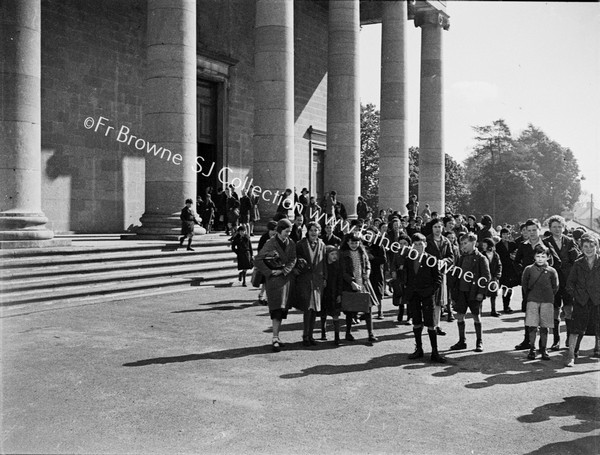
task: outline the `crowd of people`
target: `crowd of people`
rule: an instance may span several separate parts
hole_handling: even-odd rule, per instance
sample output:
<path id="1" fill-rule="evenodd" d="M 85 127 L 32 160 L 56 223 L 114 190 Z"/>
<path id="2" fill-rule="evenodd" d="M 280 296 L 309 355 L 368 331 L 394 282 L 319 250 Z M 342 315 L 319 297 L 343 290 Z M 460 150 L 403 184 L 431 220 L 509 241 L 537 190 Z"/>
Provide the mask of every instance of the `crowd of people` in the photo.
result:
<path id="1" fill-rule="evenodd" d="M 373 318 L 383 319 L 382 302 L 384 297 L 391 297 L 400 324 L 412 324 L 416 347 L 409 359 L 424 358 L 422 335 L 425 326 L 431 346 L 431 362 L 445 363 L 446 359 L 439 353 L 438 337 L 447 335 L 439 325 L 444 316 L 448 322 L 457 321 L 459 339 L 449 350 L 465 350 L 468 346 L 465 330 L 467 311 L 471 313 L 475 331 L 475 352 L 484 351 L 482 328 L 483 303 L 490 299 L 490 317 L 500 317 L 496 299 L 502 299 L 502 312 L 510 315 L 513 288 L 521 286 L 521 311 L 525 313 L 523 341 L 514 348 L 527 351 L 527 358 L 533 360 L 539 353 L 542 360 L 551 360 L 548 352 L 561 350 L 560 327 L 561 318 L 566 326 L 566 366 L 574 366 L 584 334 L 595 335 L 594 357 L 600 356 L 600 255 L 597 235 L 580 228 L 568 231 L 561 215 L 548 219 L 548 231 L 542 232 L 538 219 L 530 219 L 518 226 L 499 225 L 494 228 L 492 217 L 445 213 L 442 217 L 426 204 L 421 211 L 415 194 L 411 197 L 403 214 L 393 209 L 379 211 L 377 218 L 361 196 L 356 205 L 357 219 L 348 220 L 347 212 L 334 190 L 325 196 L 319 205 L 304 187 L 300 194 L 288 189 L 259 242 L 256 256 L 252 250 L 253 221 L 261 219 L 250 189 L 245 196 L 252 200 L 237 216 L 224 218 L 227 234 L 236 232 L 230 240 L 237 256 L 241 285 L 246 286 L 246 273 L 252 269 L 252 284 L 261 288 L 258 301 L 268 306 L 273 325 L 272 348 L 276 353 L 281 350 L 280 328 L 290 309 L 295 308 L 303 312 L 303 346 L 315 345 L 314 333 L 317 315 L 320 319 L 321 340 L 327 340 L 327 318 L 333 319 L 335 345 L 341 344 L 340 315 L 345 314 L 345 343 L 354 341 L 353 326 L 365 321 L 368 343 L 378 342 L 373 329 Z M 348 302 L 355 302 L 358 293 L 365 305 L 359 311 Z M 291 199 L 293 194 L 293 208 L 283 203 L 284 198 Z M 539 331 L 539 349 L 534 345 Z M 225 190 L 229 201 L 232 188 Z M 553 337 L 549 346 L 550 328 Z"/>

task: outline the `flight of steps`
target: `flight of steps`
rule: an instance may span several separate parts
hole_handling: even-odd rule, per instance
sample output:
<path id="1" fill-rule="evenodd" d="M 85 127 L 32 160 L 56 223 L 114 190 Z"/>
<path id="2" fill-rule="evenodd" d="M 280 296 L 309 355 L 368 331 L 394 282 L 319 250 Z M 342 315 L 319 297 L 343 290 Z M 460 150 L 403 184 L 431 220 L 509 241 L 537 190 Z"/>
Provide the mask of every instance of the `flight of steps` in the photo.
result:
<path id="1" fill-rule="evenodd" d="M 223 234 L 210 234 L 194 238 L 194 253 L 172 241 L 145 241 L 121 239 L 119 235 L 92 235 L 70 236 L 72 246 L 43 249 L 26 249 L 0 250 L 0 306 L 7 307 L 37 303 L 46 304 L 98 300 L 110 300 L 169 292 L 176 290 L 200 290 L 199 286 L 230 286 L 237 282 L 238 274 L 235 255 L 231 250 L 228 237 Z M 252 237 L 255 251 L 259 236 Z"/>

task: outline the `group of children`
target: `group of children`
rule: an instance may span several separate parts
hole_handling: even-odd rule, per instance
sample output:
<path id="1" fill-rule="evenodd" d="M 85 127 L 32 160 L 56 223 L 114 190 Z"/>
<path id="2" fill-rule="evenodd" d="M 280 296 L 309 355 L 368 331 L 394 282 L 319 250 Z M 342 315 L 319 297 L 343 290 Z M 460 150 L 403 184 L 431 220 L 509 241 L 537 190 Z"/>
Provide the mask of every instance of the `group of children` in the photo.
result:
<path id="1" fill-rule="evenodd" d="M 440 240 L 436 228 L 444 228 L 445 222 L 432 224 L 434 232 L 427 237 L 416 231 L 411 237 L 404 235 L 399 237 L 401 247 L 410 245 L 409 249 L 394 255 L 391 271 L 392 282 L 394 286 L 393 304 L 398 307 L 398 320 L 401 322 L 406 305 L 408 318 L 412 319 L 416 348 L 411 358 L 423 357 L 421 338 L 423 327 L 427 327 L 432 346 L 431 361 L 444 362 L 437 349 L 437 334 L 446 334 L 439 329 L 440 300 L 451 302 L 457 317 L 459 340 L 449 349 L 454 350 L 466 349 L 465 316 L 468 309 L 472 313 L 476 335 L 475 352 L 483 351 L 481 320 L 482 301 L 487 297 L 491 298 L 491 316 L 499 316 L 495 304 L 498 293 L 507 294 L 511 287 L 502 286 L 502 261 L 496 250 L 497 239 L 481 238 L 473 232 L 446 232 L 443 237 L 455 236 L 449 239 L 451 255 L 444 254 L 445 243 Z M 528 348 L 527 359 L 536 359 L 535 344 L 539 328 L 539 351 L 542 360 L 549 360 L 548 335 L 553 328 L 555 339 L 551 350 L 558 350 L 558 327 L 555 295 L 566 288 L 575 301 L 566 301 L 562 311 L 568 313 L 567 356 L 566 364 L 571 367 L 578 354 L 579 345 L 585 332 L 600 334 L 600 263 L 598 259 L 598 239 L 587 233 L 579 241 L 582 249 L 569 274 L 560 273 L 560 259 L 550 244 L 542 238 L 522 242 L 528 247 L 530 259 L 518 262 L 524 266 L 519 270 L 520 282 L 523 292 L 523 309 L 526 313 L 525 322 L 525 341 L 516 348 Z M 334 279 L 328 279 L 323 292 L 321 315 L 321 339 L 326 339 L 326 318 L 332 316 L 336 333 L 335 340 L 339 345 L 339 317 L 342 310 L 339 277 L 338 246 L 335 242 L 326 246 L 327 275 Z M 252 241 L 242 225 L 232 239 L 232 248 L 237 256 L 240 282 L 246 287 L 246 274 L 253 266 Z M 453 267 L 441 268 L 437 262 L 443 261 L 452 256 Z M 420 252 L 418 262 L 408 254 L 412 249 Z M 330 228 L 323 238 L 331 240 L 332 234 Z M 262 237 L 271 238 L 276 231 L 270 231 Z M 600 355 L 597 341 L 593 355 Z M 512 312 L 505 301 L 504 312 Z M 516 251 L 511 251 L 511 262 L 515 259 Z M 381 296 L 374 296 L 378 302 L 381 310 Z M 452 309 L 448 306 L 448 316 L 452 318 Z M 428 257 L 435 257 L 435 261 L 426 262 Z M 365 241 L 367 251 L 371 245 Z"/>

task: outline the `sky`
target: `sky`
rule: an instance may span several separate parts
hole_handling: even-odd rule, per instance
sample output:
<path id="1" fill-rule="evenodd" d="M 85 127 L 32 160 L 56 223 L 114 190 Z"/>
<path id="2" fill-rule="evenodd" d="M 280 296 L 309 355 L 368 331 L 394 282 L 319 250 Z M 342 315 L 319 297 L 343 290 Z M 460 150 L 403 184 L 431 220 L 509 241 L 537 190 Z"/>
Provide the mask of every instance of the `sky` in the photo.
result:
<path id="1" fill-rule="evenodd" d="M 573 151 L 583 176 L 582 189 L 587 193 L 586 200 L 593 192 L 595 205 L 600 207 L 600 3 L 449 1 L 447 11 L 450 16 L 450 30 L 443 32 L 444 136 L 445 151 L 460 163 L 467 157 L 474 143 L 472 126 L 490 124 L 496 119 L 504 118 L 515 138 L 530 123 L 544 131 L 548 137 Z M 380 61 L 381 25 L 362 26 L 360 37 L 361 102 L 380 105 Z M 407 24 L 407 72 L 408 146 L 418 145 L 421 31 L 410 20 Z"/>

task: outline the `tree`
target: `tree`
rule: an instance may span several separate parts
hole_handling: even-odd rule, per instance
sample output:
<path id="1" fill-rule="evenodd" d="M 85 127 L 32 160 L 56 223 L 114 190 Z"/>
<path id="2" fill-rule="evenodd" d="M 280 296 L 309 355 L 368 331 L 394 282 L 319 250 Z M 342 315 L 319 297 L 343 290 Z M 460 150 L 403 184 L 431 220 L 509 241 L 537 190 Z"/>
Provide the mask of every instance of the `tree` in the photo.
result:
<path id="1" fill-rule="evenodd" d="M 361 150 L 360 154 L 361 170 L 361 193 L 367 203 L 373 210 L 377 210 L 379 199 L 378 193 L 379 179 L 379 148 L 380 124 L 380 114 L 373 103 L 365 106 L 361 104 Z"/>
<path id="2" fill-rule="evenodd" d="M 576 161 L 571 151 L 550 140 L 541 130 L 531 125 L 515 140 L 503 119 L 494 121 L 491 125 L 473 127 L 478 142 L 465 162 L 470 193 L 470 211 L 480 214 L 490 213 L 495 222 L 505 222 L 516 223 L 532 217 L 544 219 L 553 214 L 558 214 L 567 209 L 572 209 L 580 194 L 579 169 Z"/>

